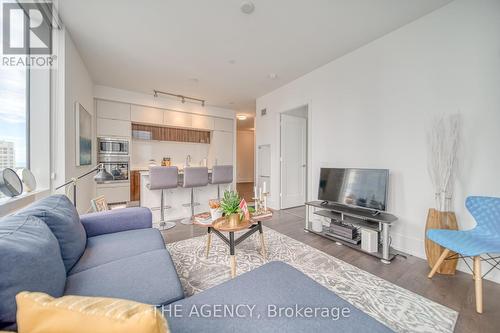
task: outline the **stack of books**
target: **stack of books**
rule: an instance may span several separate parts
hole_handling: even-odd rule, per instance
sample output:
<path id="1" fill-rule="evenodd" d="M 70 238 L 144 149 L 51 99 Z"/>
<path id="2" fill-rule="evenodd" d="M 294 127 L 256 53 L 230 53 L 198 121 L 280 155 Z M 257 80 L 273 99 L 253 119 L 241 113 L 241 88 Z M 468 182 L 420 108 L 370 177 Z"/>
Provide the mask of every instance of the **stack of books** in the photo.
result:
<path id="1" fill-rule="evenodd" d="M 205 212 L 203 213 L 197 214 L 193 217 L 196 222 L 196 223 L 203 224 L 211 224 L 212 222 L 211 214 L 209 212 Z"/>

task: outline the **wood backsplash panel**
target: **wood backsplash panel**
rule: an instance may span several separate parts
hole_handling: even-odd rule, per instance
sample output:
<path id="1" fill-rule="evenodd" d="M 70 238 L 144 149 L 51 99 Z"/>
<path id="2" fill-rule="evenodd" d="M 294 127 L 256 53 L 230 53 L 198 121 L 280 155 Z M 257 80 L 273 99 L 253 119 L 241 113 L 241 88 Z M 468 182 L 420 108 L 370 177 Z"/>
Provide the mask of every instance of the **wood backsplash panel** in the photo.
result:
<path id="1" fill-rule="evenodd" d="M 165 141 L 183 142 L 200 143 L 210 144 L 210 131 L 178 128 L 157 126 L 138 124 L 132 124 L 132 130 L 146 131 L 151 133 L 152 140 Z"/>

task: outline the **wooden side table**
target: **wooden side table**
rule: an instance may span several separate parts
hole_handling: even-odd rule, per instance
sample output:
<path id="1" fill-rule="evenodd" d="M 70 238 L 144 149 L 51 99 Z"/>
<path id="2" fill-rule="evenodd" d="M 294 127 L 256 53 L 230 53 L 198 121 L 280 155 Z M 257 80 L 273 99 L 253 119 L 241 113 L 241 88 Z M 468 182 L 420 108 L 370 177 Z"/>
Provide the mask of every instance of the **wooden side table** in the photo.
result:
<path id="1" fill-rule="evenodd" d="M 267 255 L 264 236 L 262 224 L 262 220 L 255 220 L 252 218 L 249 220 L 243 220 L 235 227 L 231 227 L 226 219 L 222 217 L 210 224 L 205 224 L 194 222 L 194 224 L 203 227 L 207 227 L 207 238 L 206 257 L 208 257 L 211 245 L 212 233 L 214 233 L 225 243 L 229 246 L 230 252 L 231 276 L 233 279 L 236 275 L 236 261 L 235 250 L 236 246 L 242 242 L 253 234 L 258 231 L 260 233 L 261 253 L 265 260 Z M 248 229 L 244 234 L 235 239 L 235 232 L 241 231 Z M 229 238 L 225 236 L 222 232 L 229 232 Z"/>

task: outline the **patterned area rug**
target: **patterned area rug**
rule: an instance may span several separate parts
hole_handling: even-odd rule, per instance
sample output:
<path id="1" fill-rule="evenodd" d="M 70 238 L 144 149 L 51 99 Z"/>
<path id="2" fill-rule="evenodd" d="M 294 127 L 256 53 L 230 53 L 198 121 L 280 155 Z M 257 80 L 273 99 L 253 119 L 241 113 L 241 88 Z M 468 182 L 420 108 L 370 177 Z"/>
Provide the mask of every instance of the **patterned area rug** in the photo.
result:
<path id="1" fill-rule="evenodd" d="M 238 275 L 256 268 L 270 261 L 283 261 L 293 266 L 363 311 L 397 332 L 453 332 L 458 314 L 457 312 L 400 287 L 327 254 L 266 227 L 265 233 L 268 257 L 265 261 L 260 253 L 260 244 L 257 232 L 239 245 L 236 249 Z M 219 284 L 230 279 L 229 248 L 214 234 L 209 257 L 205 259 L 206 235 L 173 243 L 167 245 L 174 262 L 186 295 L 189 296 Z"/>

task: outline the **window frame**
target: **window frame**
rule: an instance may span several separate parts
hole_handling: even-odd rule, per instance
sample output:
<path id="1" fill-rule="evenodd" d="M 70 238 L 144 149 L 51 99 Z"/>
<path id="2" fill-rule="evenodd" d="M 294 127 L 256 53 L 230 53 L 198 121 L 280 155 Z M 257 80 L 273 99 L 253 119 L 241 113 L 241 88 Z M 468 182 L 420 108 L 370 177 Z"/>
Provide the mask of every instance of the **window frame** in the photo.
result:
<path id="1" fill-rule="evenodd" d="M 31 91 L 31 84 L 30 86 L 31 78 L 30 76 L 31 70 L 30 66 L 26 66 L 26 78 L 25 85 L 26 89 L 25 98 L 25 117 L 26 121 L 25 128 L 26 133 L 25 134 L 26 145 L 25 149 L 26 155 L 25 157 L 26 161 L 26 168 L 30 170 L 30 162 L 31 158 L 30 150 L 31 144 L 30 142 L 31 138 L 30 127 L 31 129 L 30 122 L 30 111 L 31 105 L 30 101 Z M 30 48 L 29 27 L 29 20 L 25 20 L 27 23 L 24 28 L 24 37 L 28 52 L 27 55 L 29 57 L 32 55 L 29 52 Z M 25 15 L 27 15 L 25 9 L 24 11 Z"/>
<path id="2" fill-rule="evenodd" d="M 25 136 L 26 144 L 25 151 L 26 155 L 25 157 L 26 163 L 25 168 L 30 169 L 30 161 L 31 157 L 30 150 L 31 145 L 30 141 L 31 137 L 30 130 L 30 111 L 31 105 L 30 101 L 31 91 L 30 82 L 31 80 L 30 75 L 31 69 L 29 65 L 25 67 L 26 76 L 25 87 L 26 91 L 25 96 L 25 132 L 26 130 Z M 22 9 L 24 14 L 27 19 L 24 20 L 24 26 L 23 30 L 24 36 L 24 44 L 26 47 L 26 56 L 29 57 L 31 56 L 30 49 L 30 35 L 29 24 L 30 26 L 29 14 L 24 7 L 19 4 L 20 9 Z"/>

